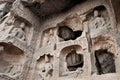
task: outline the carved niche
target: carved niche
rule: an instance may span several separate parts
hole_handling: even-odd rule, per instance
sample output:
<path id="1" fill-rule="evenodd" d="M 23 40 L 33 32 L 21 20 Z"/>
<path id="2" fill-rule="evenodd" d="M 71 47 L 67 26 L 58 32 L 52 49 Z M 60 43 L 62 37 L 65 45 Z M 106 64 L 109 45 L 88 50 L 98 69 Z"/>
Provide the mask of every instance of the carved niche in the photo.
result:
<path id="1" fill-rule="evenodd" d="M 52 28 L 48 29 L 44 31 L 43 32 L 42 38 L 41 41 L 41 46 L 45 46 L 54 44 L 58 41 L 57 40 L 56 34 L 57 36 L 56 30 L 57 32 L 56 28 Z"/>
<path id="2" fill-rule="evenodd" d="M 9 42 L 12 42 L 16 39 L 26 44 L 30 44 L 30 43 L 32 36 L 32 31 L 33 33 L 32 29 L 31 24 L 25 20 L 25 19 L 14 16 L 13 15 L 11 12 L 7 14 L 4 18 L 5 18 L 1 24 L 0 25 L 1 29 L 0 32 L 1 30 L 0 34 L 1 40 L 5 40 Z M 5 36 L 2 35 L 3 33 L 4 35 Z"/>
<path id="3" fill-rule="evenodd" d="M 15 46 L 12 45 L 7 43 L 0 43 L 0 74 L 6 75 L 10 77 L 15 77 L 19 76 L 22 72 L 24 64 L 26 60 L 26 56 L 25 56 L 23 51 Z"/>
<path id="4" fill-rule="evenodd" d="M 33 32 L 33 28 L 31 24 L 23 18 L 19 17 L 15 17 L 14 28 L 12 29 L 10 34 L 13 33 L 16 38 L 23 42 L 27 43 L 29 46 L 32 38 Z"/>
<path id="5" fill-rule="evenodd" d="M 82 21 L 79 15 L 77 14 L 73 14 L 69 16 L 60 23 L 58 25 L 58 30 L 57 34 L 59 38 L 59 41 L 63 41 L 74 40 L 81 36 L 83 31 L 83 28 Z"/>
<path id="6" fill-rule="evenodd" d="M 86 18 L 88 23 L 89 29 L 90 27 L 90 32 L 92 35 L 100 33 L 104 33 L 100 31 L 103 31 L 108 30 L 110 27 L 110 19 L 107 9 L 103 6 L 99 6 L 97 7 L 96 7 L 90 11 L 86 14 Z"/>
<path id="7" fill-rule="evenodd" d="M 50 80 L 53 75 L 53 56 L 49 55 L 50 54 L 46 54 L 42 56 L 37 60 L 36 71 L 36 79 L 37 79 L 40 80 L 38 79 L 45 80 Z"/>
<path id="8" fill-rule="evenodd" d="M 113 37 L 108 35 L 103 35 L 99 36 L 93 39 L 95 54 L 94 52 L 95 56 L 95 64 L 97 71 L 96 73 L 99 75 L 104 74 L 111 73 L 115 73 L 116 71 L 115 57 L 117 56 L 117 52 L 116 43 Z"/>
<path id="9" fill-rule="evenodd" d="M 60 66 L 59 65 L 60 69 L 60 76 L 72 74 L 76 73 L 77 71 L 80 72 L 81 75 L 83 73 L 83 69 L 82 69 L 84 65 L 84 53 L 83 55 L 81 46 L 75 45 L 67 47 L 66 47 L 63 49 L 62 50 L 60 56 L 60 64 L 59 62 Z"/>

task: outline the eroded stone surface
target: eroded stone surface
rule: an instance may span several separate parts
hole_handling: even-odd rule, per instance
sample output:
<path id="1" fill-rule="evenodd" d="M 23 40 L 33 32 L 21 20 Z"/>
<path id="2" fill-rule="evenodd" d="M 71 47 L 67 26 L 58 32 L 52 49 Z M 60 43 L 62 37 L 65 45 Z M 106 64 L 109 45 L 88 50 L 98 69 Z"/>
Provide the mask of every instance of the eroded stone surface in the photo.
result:
<path id="1" fill-rule="evenodd" d="M 110 1 L 100 0 L 91 0 L 93 1 L 85 0 L 54 0 L 56 1 L 48 0 L 1 0 L 0 3 L 0 80 L 110 80 L 114 78 L 114 80 L 119 80 L 120 76 L 120 53 L 119 55 L 120 49 L 119 32 L 116 24 L 116 20 L 115 16 L 114 9 Z"/>

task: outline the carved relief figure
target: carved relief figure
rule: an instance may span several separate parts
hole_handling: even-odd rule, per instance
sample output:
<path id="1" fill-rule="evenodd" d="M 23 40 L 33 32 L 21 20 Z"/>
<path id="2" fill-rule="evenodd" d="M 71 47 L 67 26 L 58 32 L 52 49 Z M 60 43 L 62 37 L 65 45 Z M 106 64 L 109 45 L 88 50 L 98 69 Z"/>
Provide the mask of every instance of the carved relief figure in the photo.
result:
<path id="1" fill-rule="evenodd" d="M 18 39 L 23 42 L 27 41 L 26 40 L 25 31 L 24 33 L 25 23 L 22 22 L 19 27 L 13 27 L 13 28 L 9 34 L 9 37 L 12 38 L 14 37 Z"/>
<path id="2" fill-rule="evenodd" d="M 51 63 L 49 58 L 48 55 L 45 55 L 45 62 L 44 67 L 41 68 L 38 72 L 42 79 L 46 80 L 50 80 L 50 77 L 52 77 L 53 68 L 53 64 Z"/>
<path id="3" fill-rule="evenodd" d="M 13 26 L 14 20 L 15 22 L 13 15 L 12 17 L 11 13 L 9 13 L 1 19 L 2 23 L 0 25 L 0 34 L 1 40 L 2 40 L 6 39 L 8 35 L 7 35 L 12 28 Z M 3 35 L 4 33 L 4 37 Z"/>
<path id="4" fill-rule="evenodd" d="M 11 64 L 12 65 L 8 66 L 6 72 L 9 76 L 14 77 L 15 77 L 21 74 L 23 68 L 23 64 L 16 64 L 18 63 L 14 64 L 15 63 Z"/>
<path id="5" fill-rule="evenodd" d="M 94 14 L 93 18 L 90 22 L 90 26 L 92 27 L 93 25 L 93 29 L 94 28 L 97 29 L 95 28 L 100 28 L 104 26 L 106 24 L 105 19 L 101 16 L 99 15 L 99 11 L 97 10 L 95 10 L 93 14 Z"/>
<path id="6" fill-rule="evenodd" d="M 51 44 L 54 43 L 55 39 L 55 37 L 53 29 L 51 29 L 49 30 L 49 34 L 48 41 L 49 39 L 48 44 L 49 45 Z"/>
<path id="7" fill-rule="evenodd" d="M 48 39 L 49 35 L 46 31 L 44 34 L 43 42 L 44 41 L 42 45 L 45 46 L 48 44 L 49 40 Z"/>
<path id="8" fill-rule="evenodd" d="M 55 32 L 54 29 L 49 29 L 49 30 L 44 32 L 44 36 L 42 46 L 45 46 L 53 44 L 56 42 Z"/>
<path id="9" fill-rule="evenodd" d="M 7 40 L 8 42 L 12 42 L 16 39 L 22 42 L 26 43 L 27 42 L 26 39 L 26 35 L 25 31 L 26 27 L 26 23 L 22 21 L 17 18 L 15 18 L 15 16 L 10 12 L 0 20 L 2 20 L 2 23 L 0 25 L 1 29 L 0 27 L 0 34 L 1 40 L 0 38 L 1 42 L 3 40 Z"/>
<path id="10" fill-rule="evenodd" d="M 52 75 L 53 67 L 53 66 L 50 62 L 48 56 L 46 54 L 45 59 L 45 75 L 44 76 L 45 80 L 49 80 Z"/>
<path id="11" fill-rule="evenodd" d="M 75 36 L 74 37 L 74 33 L 72 29 L 66 26 L 61 26 L 63 27 L 59 27 L 58 32 L 58 36 L 64 40 L 66 41 L 69 40 L 73 40 Z"/>

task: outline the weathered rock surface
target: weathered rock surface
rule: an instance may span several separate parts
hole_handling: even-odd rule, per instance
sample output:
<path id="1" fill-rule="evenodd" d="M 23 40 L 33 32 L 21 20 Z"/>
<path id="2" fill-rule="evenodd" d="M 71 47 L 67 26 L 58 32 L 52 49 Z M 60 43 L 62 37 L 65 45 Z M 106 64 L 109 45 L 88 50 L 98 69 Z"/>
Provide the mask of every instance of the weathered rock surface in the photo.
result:
<path id="1" fill-rule="evenodd" d="M 114 80 L 120 80 L 120 42 L 119 21 L 119 10 L 118 0 L 78 0 L 0 0 L 0 80 Z"/>

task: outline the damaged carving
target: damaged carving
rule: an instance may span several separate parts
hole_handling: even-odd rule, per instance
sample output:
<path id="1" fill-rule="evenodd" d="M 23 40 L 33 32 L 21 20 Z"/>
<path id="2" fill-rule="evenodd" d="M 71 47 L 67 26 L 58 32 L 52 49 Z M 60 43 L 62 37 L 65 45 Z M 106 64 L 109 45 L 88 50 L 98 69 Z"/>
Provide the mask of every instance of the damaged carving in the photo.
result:
<path id="1" fill-rule="evenodd" d="M 120 80 L 120 45 L 119 47 L 120 39 L 119 34 L 118 27 L 116 27 L 116 22 L 114 10 L 110 0 L 0 0 L 0 80 L 112 80 L 114 77 L 114 80 Z"/>

